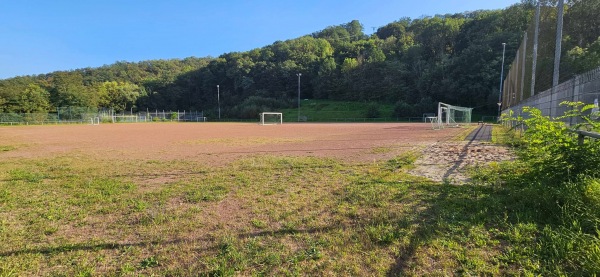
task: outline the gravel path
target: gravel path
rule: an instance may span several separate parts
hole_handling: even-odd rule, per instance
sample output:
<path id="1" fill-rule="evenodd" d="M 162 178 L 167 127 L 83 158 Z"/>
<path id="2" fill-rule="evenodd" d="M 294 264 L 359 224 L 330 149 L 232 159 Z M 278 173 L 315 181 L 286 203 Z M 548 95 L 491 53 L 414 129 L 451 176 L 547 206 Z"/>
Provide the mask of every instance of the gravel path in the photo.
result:
<path id="1" fill-rule="evenodd" d="M 423 148 L 421 157 L 415 162 L 416 167 L 409 173 L 428 178 L 435 181 L 441 182 L 445 180 L 455 184 L 462 184 L 466 183 L 470 180 L 466 175 L 465 168 L 488 163 L 510 160 L 514 159 L 514 155 L 508 147 L 495 145 L 488 142 L 491 138 L 491 126 L 487 125 L 482 125 L 470 134 L 465 141 L 440 141 Z"/>

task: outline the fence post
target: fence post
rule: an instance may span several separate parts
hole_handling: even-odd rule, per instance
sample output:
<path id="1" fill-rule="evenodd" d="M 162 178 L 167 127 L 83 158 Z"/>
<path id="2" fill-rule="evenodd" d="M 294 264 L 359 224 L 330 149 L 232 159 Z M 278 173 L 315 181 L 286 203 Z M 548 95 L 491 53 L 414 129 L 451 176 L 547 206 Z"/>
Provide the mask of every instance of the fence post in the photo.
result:
<path id="1" fill-rule="evenodd" d="M 523 101 L 524 99 L 524 92 L 525 80 L 526 62 L 527 46 L 528 36 L 527 32 L 524 33 L 523 42 L 523 50 L 521 63 L 521 83 L 520 90 L 519 103 Z"/>
<path id="2" fill-rule="evenodd" d="M 531 96 L 535 95 L 535 88 L 537 64 L 538 47 L 539 37 L 539 33 L 540 11 L 540 1 L 537 1 L 535 16 L 535 28 L 534 32 L 533 53 L 532 69 L 531 84 Z"/>
<path id="3" fill-rule="evenodd" d="M 559 84 L 560 69 L 561 51 L 562 46 L 563 24 L 564 4 L 564 0 L 558 0 L 558 10 L 557 21 L 555 49 L 554 68 L 553 77 L 553 81 L 552 86 L 554 87 Z"/>

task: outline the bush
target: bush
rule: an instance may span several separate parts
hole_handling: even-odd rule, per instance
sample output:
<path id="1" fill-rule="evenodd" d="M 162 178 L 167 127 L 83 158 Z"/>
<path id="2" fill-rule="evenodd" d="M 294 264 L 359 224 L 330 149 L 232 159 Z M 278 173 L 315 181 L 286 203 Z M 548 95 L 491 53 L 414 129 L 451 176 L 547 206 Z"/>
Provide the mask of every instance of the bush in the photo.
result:
<path id="1" fill-rule="evenodd" d="M 506 172 L 499 169 L 494 172 L 507 184 L 511 197 L 509 210 L 515 214 L 519 224 L 523 222 L 533 222 L 536 229 L 535 239 L 513 248 L 523 250 L 524 263 L 537 263 L 536 273 L 543 275 L 553 274 L 564 275 L 591 276 L 600 273 L 600 173 L 598 169 L 600 162 L 600 141 L 587 139 L 580 145 L 575 130 L 583 128 L 594 131 L 600 130 L 600 124 L 583 115 L 592 107 L 577 103 L 565 102 L 572 109 L 557 120 L 562 120 L 577 116 L 583 123 L 571 126 L 543 115 L 539 110 L 527 107 L 523 109 L 527 117 L 515 118 L 507 117 L 503 118 L 513 120 L 524 127 L 522 148 L 518 152 L 521 160 L 517 162 L 523 170 Z M 495 180 L 485 180 L 489 183 L 502 183 Z M 482 176 L 493 176 L 493 172 L 489 174 L 481 172 Z"/>
<path id="2" fill-rule="evenodd" d="M 367 106 L 367 109 L 365 113 L 365 117 L 368 118 L 377 118 L 381 117 L 381 112 L 379 109 L 379 108 L 378 104 L 374 103 L 372 103 Z"/>
<path id="3" fill-rule="evenodd" d="M 258 118 L 258 114 L 262 112 L 273 112 L 278 110 L 289 105 L 288 102 L 272 98 L 257 96 L 251 96 L 246 99 L 239 105 L 232 108 L 231 113 L 235 116 L 244 119 Z"/>
<path id="4" fill-rule="evenodd" d="M 415 110 L 413 106 L 407 103 L 402 101 L 398 101 L 395 105 L 394 110 L 394 115 L 398 117 L 408 117 L 415 116 Z"/>
<path id="5" fill-rule="evenodd" d="M 578 139 L 574 129 L 585 127 L 580 124 L 571 128 L 561 121 L 555 121 L 546 116 L 542 115 L 540 110 L 526 107 L 522 110 L 529 115 L 527 119 L 517 118 L 517 122 L 525 126 L 523 141 L 526 147 L 519 152 L 522 159 L 529 164 L 536 176 L 540 178 L 549 186 L 564 184 L 569 181 L 586 176 L 595 177 L 600 176 L 596 166 L 600 163 L 600 142 L 593 140 L 586 140 L 583 145 L 578 145 Z M 586 128 L 598 130 L 600 126 L 581 114 L 588 109 L 581 109 L 582 104 L 566 102 L 562 105 L 570 105 L 573 109 L 558 119 L 563 119 L 575 116 L 582 118 Z"/>

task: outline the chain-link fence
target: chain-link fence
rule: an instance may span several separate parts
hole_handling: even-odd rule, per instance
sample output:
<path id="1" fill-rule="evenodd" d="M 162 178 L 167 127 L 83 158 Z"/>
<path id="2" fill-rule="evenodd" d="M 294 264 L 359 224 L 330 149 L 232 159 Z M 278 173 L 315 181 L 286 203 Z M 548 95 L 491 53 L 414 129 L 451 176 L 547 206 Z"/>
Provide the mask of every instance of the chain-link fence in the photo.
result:
<path id="1" fill-rule="evenodd" d="M 531 24 L 523 36 L 522 41 L 515 58 L 503 82 L 501 105 L 503 112 L 510 110 L 516 111 L 525 106 L 532 106 L 540 108 L 545 115 L 554 116 L 562 115 L 565 108 L 558 105 L 563 101 L 581 101 L 592 105 L 597 97 L 597 92 L 594 88 L 599 77 L 598 70 L 600 66 L 600 21 L 597 16 L 600 12 L 600 0 L 572 0 L 563 5 L 554 1 L 538 1 Z"/>
<path id="2" fill-rule="evenodd" d="M 26 125 L 31 124 L 35 125 L 40 124 L 79 124 L 91 122 L 92 118 L 98 117 L 98 110 L 94 108 L 82 107 L 60 107 L 55 109 L 55 111 L 46 113 L 0 113 L 0 124 L 5 125 Z"/>
<path id="3" fill-rule="evenodd" d="M 210 120 L 200 111 L 173 111 L 163 110 L 135 112 L 115 112 L 111 109 L 100 109 L 81 107 L 59 107 L 55 112 L 43 113 L 0 113 L 0 125 L 32 125 L 55 124 L 94 124 L 94 122 L 113 123 L 138 122 L 160 122 L 167 121 L 190 122 L 205 122 Z"/>

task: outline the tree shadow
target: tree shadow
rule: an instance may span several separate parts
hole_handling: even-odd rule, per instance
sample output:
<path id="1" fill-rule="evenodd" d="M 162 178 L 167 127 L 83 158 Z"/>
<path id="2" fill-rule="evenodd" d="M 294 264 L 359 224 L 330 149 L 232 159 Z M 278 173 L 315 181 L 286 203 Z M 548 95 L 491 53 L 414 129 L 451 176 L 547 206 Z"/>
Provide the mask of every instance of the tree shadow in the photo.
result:
<path id="1" fill-rule="evenodd" d="M 69 252 L 78 251 L 87 251 L 110 250 L 119 249 L 129 247 L 151 247 L 181 244 L 193 244 L 203 242 L 212 246 L 205 247 L 197 250 L 202 252 L 216 250 L 218 249 L 218 243 L 214 241 L 214 236 L 208 234 L 204 236 L 196 238 L 181 238 L 166 240 L 155 240 L 132 242 L 125 243 L 113 242 L 95 243 L 83 242 L 50 247 L 25 247 L 19 250 L 5 251 L 0 251 L 0 257 L 5 257 L 19 255 L 33 254 L 52 255 Z M 240 239 L 273 236 L 279 236 L 293 234 L 311 234 L 330 231 L 339 227 L 334 226 L 325 226 L 306 229 L 288 229 L 268 230 L 256 232 L 245 232 L 234 235 Z"/>
<path id="2" fill-rule="evenodd" d="M 414 221 L 418 223 L 418 227 L 410 236 L 408 245 L 402 249 L 400 255 L 395 258 L 395 262 L 388 270 L 386 276 L 399 276 L 410 275 L 412 269 L 411 264 L 417 256 L 419 247 L 424 246 L 436 239 L 440 238 L 440 234 L 444 234 L 452 239 L 452 235 L 447 233 L 447 227 L 451 226 L 463 229 L 468 229 L 471 227 L 490 224 L 494 218 L 502 216 L 502 214 L 497 207 L 490 208 L 488 203 L 498 201 L 491 201 L 495 194 L 499 193 L 497 188 L 467 184 L 462 185 L 440 185 L 431 187 L 432 194 L 438 193 L 439 195 L 426 200 L 425 204 L 427 208 L 419 212 Z M 476 195 L 488 195 L 488 196 L 473 198 Z"/>
<path id="3" fill-rule="evenodd" d="M 483 125 L 475 130 L 467 136 L 468 143 L 464 145 L 459 155 L 457 160 L 453 164 L 446 172 L 443 176 L 443 179 L 447 179 L 459 169 L 461 165 L 465 162 L 469 147 L 477 140 L 482 137 L 484 132 L 490 132 L 490 130 L 485 129 Z"/>
<path id="4" fill-rule="evenodd" d="M 452 226 L 463 230 L 482 225 L 490 227 L 498 223 L 493 220 L 501 218 L 505 215 L 511 204 L 511 196 L 507 188 L 469 183 L 459 185 L 445 184 L 425 186 L 422 188 L 428 191 L 430 196 L 423 199 L 425 208 L 420 210 L 413 221 L 419 226 L 408 238 L 409 243 L 401 250 L 394 263 L 387 271 L 386 276 L 401 276 L 414 274 L 412 264 L 417 257 L 419 248 L 439 238 L 443 234 L 451 239 L 453 235 L 447 233 L 446 226 Z M 478 138 L 482 136 L 481 132 L 490 131 L 480 127 L 468 136 L 469 140 L 462 149 L 457 160 L 444 175 L 446 179 L 457 171 L 465 161 L 469 148 Z M 457 237 L 455 241 L 460 242 Z"/>

